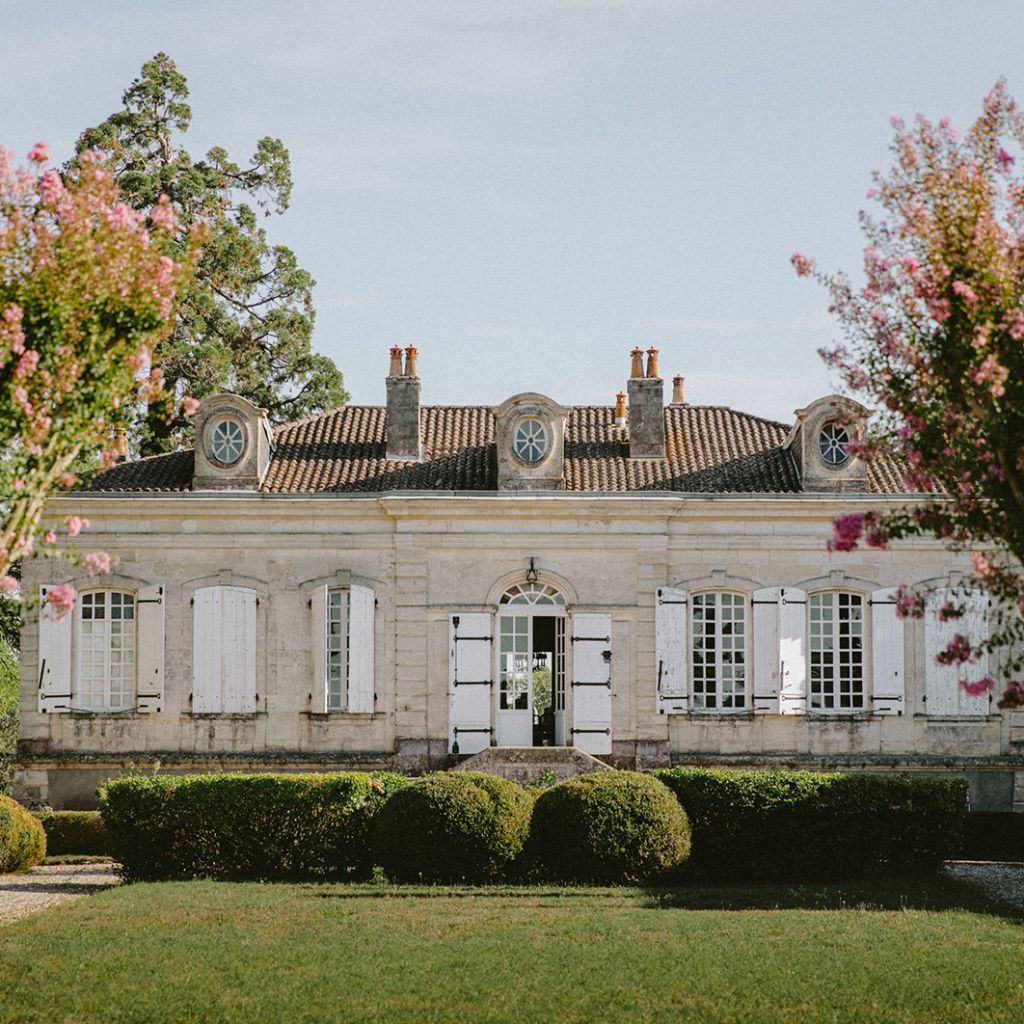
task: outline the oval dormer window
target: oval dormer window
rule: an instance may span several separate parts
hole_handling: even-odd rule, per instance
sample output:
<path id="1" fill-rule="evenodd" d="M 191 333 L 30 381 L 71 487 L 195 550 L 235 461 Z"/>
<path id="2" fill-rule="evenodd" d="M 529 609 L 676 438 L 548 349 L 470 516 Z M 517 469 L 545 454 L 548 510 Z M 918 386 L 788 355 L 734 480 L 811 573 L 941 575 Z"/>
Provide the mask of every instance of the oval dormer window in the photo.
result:
<path id="1" fill-rule="evenodd" d="M 211 433 L 210 450 L 214 458 L 223 465 L 234 465 L 241 457 L 245 447 L 244 433 L 240 424 L 233 419 L 225 418 L 215 424 Z"/>
<path id="2" fill-rule="evenodd" d="M 824 462 L 828 465 L 834 467 L 842 466 L 850 460 L 849 446 L 851 442 L 851 437 L 846 427 L 834 421 L 830 421 L 823 426 L 819 435 L 819 451 Z"/>
<path id="3" fill-rule="evenodd" d="M 548 434 L 544 425 L 537 419 L 528 418 L 521 421 L 515 431 L 513 445 L 516 456 L 525 463 L 529 465 L 535 465 L 541 462 L 547 454 L 549 447 Z"/>

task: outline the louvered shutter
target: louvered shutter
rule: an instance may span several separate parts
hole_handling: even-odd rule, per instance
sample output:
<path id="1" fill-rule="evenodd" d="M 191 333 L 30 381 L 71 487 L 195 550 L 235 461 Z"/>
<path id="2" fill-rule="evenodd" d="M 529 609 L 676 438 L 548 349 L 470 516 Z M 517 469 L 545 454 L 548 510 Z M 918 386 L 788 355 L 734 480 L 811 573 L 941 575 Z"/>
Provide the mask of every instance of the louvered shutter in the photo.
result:
<path id="1" fill-rule="evenodd" d="M 572 681 L 573 695 L 571 736 L 573 745 L 591 754 L 610 754 L 612 749 L 611 638 L 611 616 L 607 614 L 573 614 L 572 619 L 572 648 L 573 654 Z"/>
<path id="2" fill-rule="evenodd" d="M 804 714 L 807 710 L 806 610 L 807 598 L 805 591 L 785 586 L 782 590 L 779 608 L 779 668 L 781 684 L 779 709 L 782 714 Z"/>
<path id="3" fill-rule="evenodd" d="M 312 645 L 311 656 L 312 671 L 311 692 L 311 709 L 313 713 L 324 714 L 328 709 L 328 661 L 327 657 L 328 637 L 327 610 L 328 589 L 325 585 L 314 589 L 311 599 L 311 641 Z"/>
<path id="4" fill-rule="evenodd" d="M 987 593 L 979 591 L 971 591 L 965 595 L 965 612 L 960 621 L 961 625 L 960 631 L 974 647 L 988 640 L 989 630 L 988 618 L 989 600 Z M 989 693 L 972 696 L 958 685 L 959 713 L 966 716 L 986 716 L 990 709 L 991 698 Z M 984 651 L 979 660 L 959 667 L 957 680 L 979 681 L 988 675 L 988 652 Z"/>
<path id="5" fill-rule="evenodd" d="M 657 588 L 655 614 L 657 693 L 659 713 L 686 713 L 689 709 L 689 652 L 688 648 L 689 596 L 687 591 L 668 587 Z"/>
<path id="6" fill-rule="evenodd" d="M 939 611 L 947 601 L 956 601 L 953 590 L 938 588 L 927 596 L 924 620 L 925 630 L 925 667 L 926 711 L 929 716 L 951 716 L 959 713 L 958 678 L 956 666 L 937 664 L 936 655 L 945 649 L 956 633 L 960 631 L 960 620 L 939 621 Z"/>
<path id="7" fill-rule="evenodd" d="M 136 707 L 139 712 L 161 712 L 164 700 L 164 669 L 165 611 L 164 588 L 158 584 L 139 589 L 137 596 L 137 682 Z"/>
<path id="8" fill-rule="evenodd" d="M 349 614 L 349 652 L 348 711 L 352 713 L 373 713 L 375 702 L 374 669 L 374 619 L 375 599 L 373 590 L 362 586 L 353 585 L 350 589 Z"/>
<path id="9" fill-rule="evenodd" d="M 257 597 L 253 589 L 230 587 L 225 604 L 231 608 L 234 643 L 230 649 L 226 647 L 224 653 L 225 685 L 225 710 L 236 710 L 241 713 L 254 713 L 256 709 L 256 623 Z M 233 693 L 232 707 L 228 708 L 227 693 Z"/>
<path id="10" fill-rule="evenodd" d="M 256 593 L 252 589 L 228 586 L 215 586 L 197 589 L 193 598 L 193 700 L 192 709 L 194 713 L 253 713 L 256 709 Z"/>
<path id="11" fill-rule="evenodd" d="M 753 710 L 759 713 L 778 713 L 780 704 L 779 697 L 779 640 L 781 587 L 769 587 L 754 591 L 752 598 L 753 666 Z"/>
<path id="12" fill-rule="evenodd" d="M 72 634 L 73 612 L 67 612 L 59 620 L 54 606 L 46 603 L 48 592 L 58 584 L 40 586 L 40 598 L 42 602 L 39 617 L 39 664 L 38 711 L 46 713 L 65 713 L 71 711 L 72 695 Z"/>
<path id="13" fill-rule="evenodd" d="M 493 672 L 493 621 L 490 613 L 462 613 L 449 618 L 449 751 L 464 754 L 476 753 L 490 746 L 492 731 L 491 723 Z"/>
<path id="14" fill-rule="evenodd" d="M 872 593 L 870 601 L 872 622 L 871 643 L 871 656 L 873 668 L 872 689 L 872 710 L 879 715 L 901 715 L 906 708 L 905 683 L 904 621 L 897 616 L 897 588 L 883 588 Z"/>

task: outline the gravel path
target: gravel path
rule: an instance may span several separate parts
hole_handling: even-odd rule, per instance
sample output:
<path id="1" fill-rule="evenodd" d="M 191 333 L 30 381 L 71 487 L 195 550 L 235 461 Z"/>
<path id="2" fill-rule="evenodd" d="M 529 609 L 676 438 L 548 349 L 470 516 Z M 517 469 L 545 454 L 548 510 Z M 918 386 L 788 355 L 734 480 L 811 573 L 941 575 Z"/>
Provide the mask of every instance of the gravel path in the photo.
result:
<path id="1" fill-rule="evenodd" d="M 953 877 L 978 886 L 991 898 L 1024 911 L 1024 862 L 974 861 L 953 861 L 946 864 L 944 870 Z"/>
<path id="2" fill-rule="evenodd" d="M 70 900 L 74 900 L 120 883 L 114 865 L 110 863 L 93 863 L 91 864 L 69 865 L 61 864 L 39 866 L 26 873 L 0 875 L 0 926 L 39 911 Z"/>

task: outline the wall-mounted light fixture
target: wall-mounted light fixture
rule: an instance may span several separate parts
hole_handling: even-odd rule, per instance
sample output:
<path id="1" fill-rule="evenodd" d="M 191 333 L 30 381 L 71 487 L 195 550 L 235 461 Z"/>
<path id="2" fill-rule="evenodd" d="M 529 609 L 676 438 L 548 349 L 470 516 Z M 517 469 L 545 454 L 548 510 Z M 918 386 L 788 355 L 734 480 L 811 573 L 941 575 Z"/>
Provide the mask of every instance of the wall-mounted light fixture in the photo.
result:
<path id="1" fill-rule="evenodd" d="M 535 584 L 538 580 L 539 574 L 535 567 L 535 557 L 530 557 L 530 566 L 526 573 L 526 579 L 528 583 Z"/>

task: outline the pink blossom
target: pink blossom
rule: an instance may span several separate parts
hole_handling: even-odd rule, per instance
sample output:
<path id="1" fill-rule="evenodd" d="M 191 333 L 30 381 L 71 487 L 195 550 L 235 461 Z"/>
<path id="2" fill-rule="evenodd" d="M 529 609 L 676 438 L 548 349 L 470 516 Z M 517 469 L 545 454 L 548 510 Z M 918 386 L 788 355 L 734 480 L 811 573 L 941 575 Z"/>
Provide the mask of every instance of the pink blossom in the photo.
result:
<path id="1" fill-rule="evenodd" d="M 85 557 L 85 564 L 87 573 L 90 577 L 99 574 L 108 574 L 111 570 L 111 556 L 105 552 L 88 553 Z"/>
<path id="2" fill-rule="evenodd" d="M 108 217 L 110 224 L 116 228 L 131 228 L 137 221 L 137 213 L 123 203 L 116 203 Z"/>
<path id="3" fill-rule="evenodd" d="M 833 537 L 828 544 L 828 550 L 843 552 L 854 550 L 858 545 L 858 541 L 864 531 L 865 516 L 861 514 L 852 514 L 836 519 L 833 523 Z"/>
<path id="4" fill-rule="evenodd" d="M 157 205 L 154 207 L 150 215 L 152 222 L 156 225 L 168 231 L 175 231 L 179 226 L 175 212 L 171 204 L 170 198 L 163 193 L 159 198 Z"/>
<path id="5" fill-rule="evenodd" d="M 151 356 L 147 348 L 142 348 L 139 352 L 128 356 L 127 361 L 129 367 L 134 374 L 145 372 L 151 366 Z"/>
<path id="6" fill-rule="evenodd" d="M 45 172 L 40 180 L 39 187 L 39 192 L 41 200 L 45 206 L 52 207 L 57 206 L 65 193 L 65 187 L 58 172 L 52 169 Z"/>
<path id="7" fill-rule="evenodd" d="M 48 162 L 50 158 L 48 143 L 40 141 L 36 143 L 32 150 L 28 155 L 28 160 L 42 164 Z"/>
<path id="8" fill-rule="evenodd" d="M 970 305 L 975 305 L 978 301 L 977 295 L 969 285 L 960 280 L 955 280 L 952 285 L 952 289 L 954 293 L 960 296 Z"/>
<path id="9" fill-rule="evenodd" d="M 22 355 L 17 364 L 14 372 L 16 378 L 20 380 L 29 376 L 34 373 L 38 365 L 40 357 L 39 352 L 32 350 L 26 350 Z"/>
<path id="10" fill-rule="evenodd" d="M 67 529 L 69 537 L 73 538 L 78 536 L 82 529 L 88 528 L 90 524 L 88 520 L 73 514 L 66 521 Z"/>
<path id="11" fill-rule="evenodd" d="M 942 665 L 962 664 L 971 661 L 973 656 L 973 650 L 969 641 L 963 635 L 958 633 L 954 636 L 945 649 L 936 655 L 936 661 Z"/>
<path id="12" fill-rule="evenodd" d="M 25 484 L 24 480 L 20 478 L 15 478 L 12 483 L 13 488 L 16 493 L 20 493 L 24 490 Z"/>
<path id="13" fill-rule="evenodd" d="M 64 584 L 51 588 L 47 595 L 46 601 L 56 609 L 58 619 L 62 619 L 65 614 L 73 609 L 76 597 L 76 592 L 70 584 Z"/>
<path id="14" fill-rule="evenodd" d="M 182 404 L 182 412 L 184 416 L 190 418 L 196 414 L 200 407 L 200 402 L 191 396 L 184 397 Z"/>
<path id="15" fill-rule="evenodd" d="M 896 612 L 897 618 L 921 618 L 925 609 L 925 599 L 921 594 L 901 584 L 897 591 Z"/>
<path id="16" fill-rule="evenodd" d="M 945 298 L 934 298 L 929 303 L 929 312 L 933 319 L 940 323 L 945 322 L 952 315 L 952 309 L 950 301 Z"/>
<path id="17" fill-rule="evenodd" d="M 56 544 L 57 540 L 57 534 L 53 531 L 48 531 L 45 535 L 44 539 L 46 544 L 51 545 Z"/>
<path id="18" fill-rule="evenodd" d="M 803 277 L 808 276 L 812 273 L 814 266 L 814 261 L 806 257 L 799 253 L 794 253 L 791 258 L 791 262 L 795 269 L 798 275 Z"/>
<path id="19" fill-rule="evenodd" d="M 973 377 L 974 382 L 979 385 L 988 384 L 993 397 L 1002 397 L 1005 393 L 1005 384 L 1009 375 L 1009 369 L 998 362 L 997 356 L 993 353 L 988 355 L 982 365 L 975 373 Z"/>
<path id="20" fill-rule="evenodd" d="M 982 696 L 995 688 L 995 681 L 989 677 L 983 677 L 982 679 L 974 681 L 959 680 L 959 686 L 964 692 L 973 697 Z"/>
<path id="21" fill-rule="evenodd" d="M 978 553 L 973 553 L 971 556 L 977 575 L 984 578 L 994 574 L 996 570 L 988 560 L 985 555 Z"/>
<path id="22" fill-rule="evenodd" d="M 1004 173 L 1008 173 L 1010 169 L 1015 162 L 1015 158 L 1009 154 L 1006 150 L 1000 147 L 996 154 L 996 159 L 999 164 L 1001 169 Z"/>
<path id="23" fill-rule="evenodd" d="M 0 576 L 0 593 L 12 593 L 17 591 L 19 585 L 17 579 L 9 575 Z"/>

